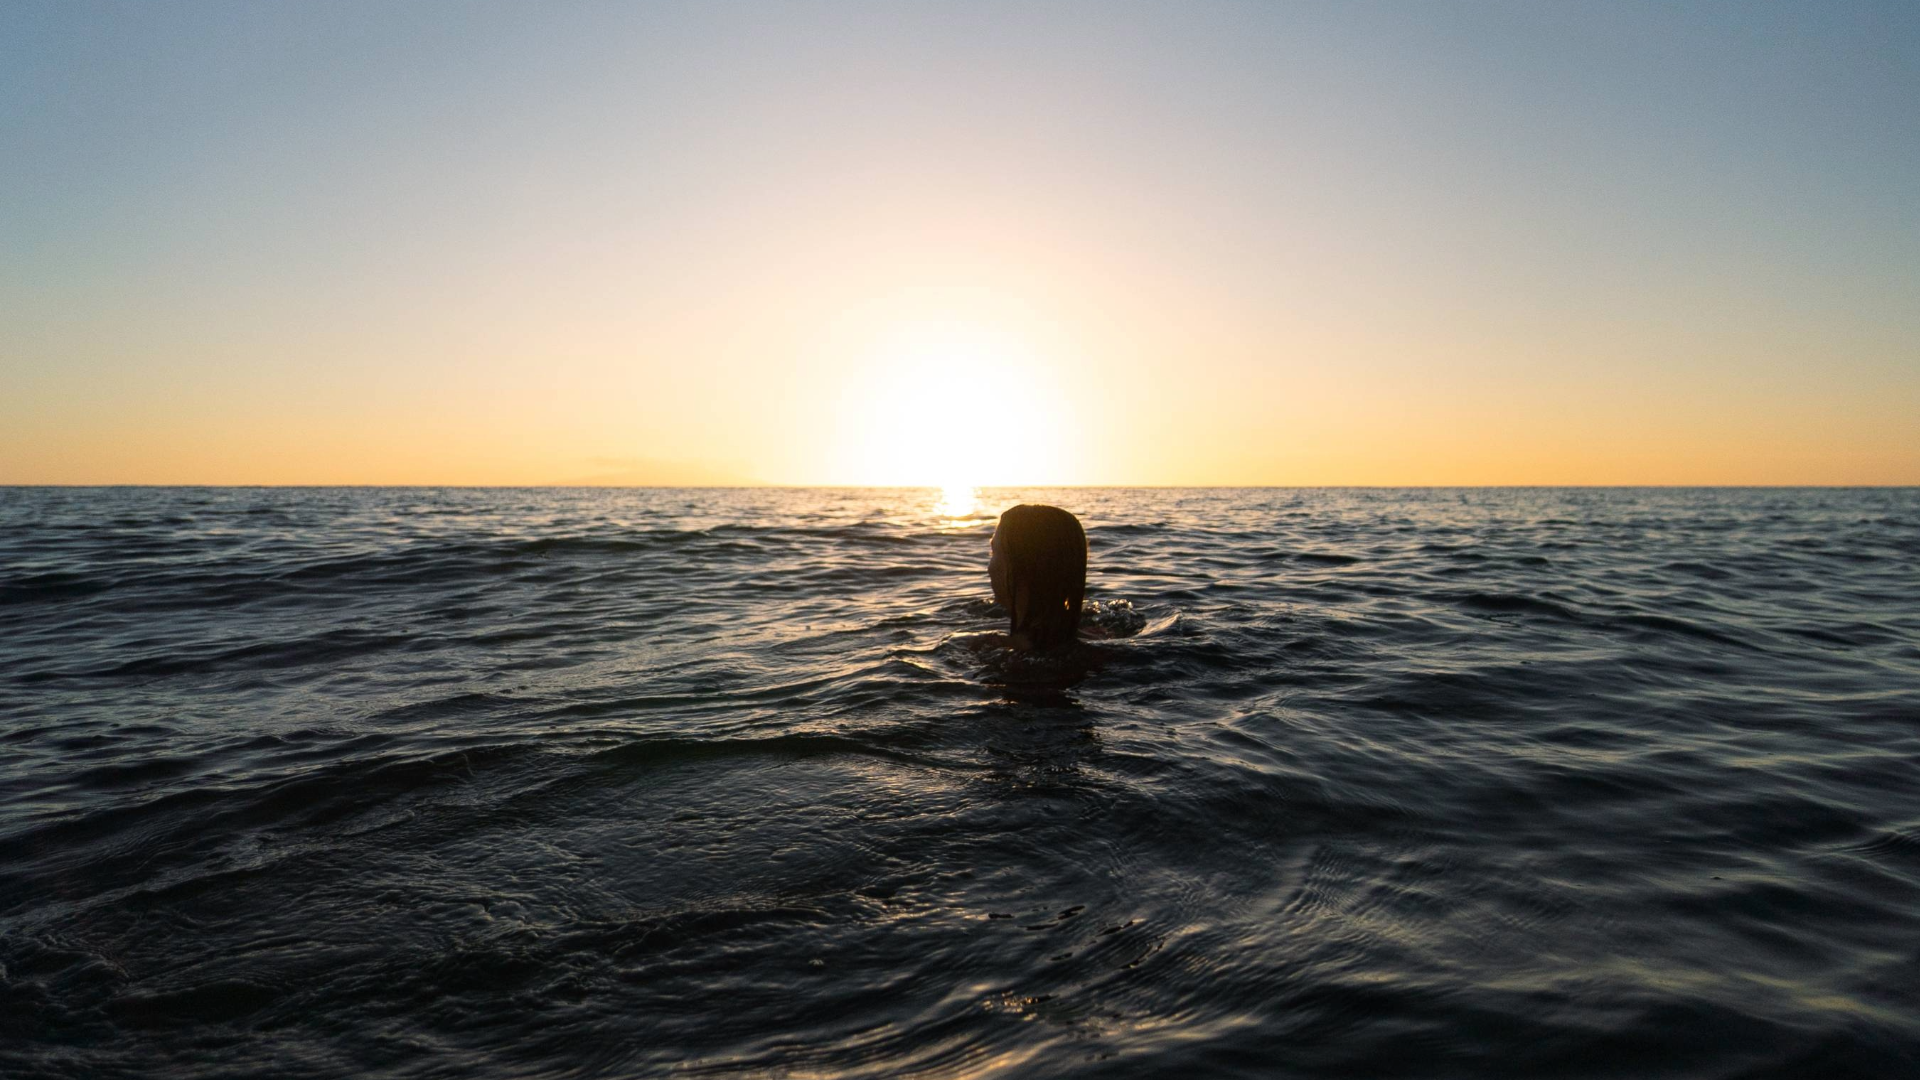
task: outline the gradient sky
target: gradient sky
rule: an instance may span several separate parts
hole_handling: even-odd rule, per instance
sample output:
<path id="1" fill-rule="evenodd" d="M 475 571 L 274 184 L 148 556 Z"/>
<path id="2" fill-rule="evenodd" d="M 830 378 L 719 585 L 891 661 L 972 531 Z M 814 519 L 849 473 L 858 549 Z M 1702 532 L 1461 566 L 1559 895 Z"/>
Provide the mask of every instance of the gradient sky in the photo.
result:
<path id="1" fill-rule="evenodd" d="M 1920 3 L 1390 3 L 112 4 L 11 2 L 0 6 L 0 483 L 1083 483 L 1108 484 L 1920 483 Z"/>

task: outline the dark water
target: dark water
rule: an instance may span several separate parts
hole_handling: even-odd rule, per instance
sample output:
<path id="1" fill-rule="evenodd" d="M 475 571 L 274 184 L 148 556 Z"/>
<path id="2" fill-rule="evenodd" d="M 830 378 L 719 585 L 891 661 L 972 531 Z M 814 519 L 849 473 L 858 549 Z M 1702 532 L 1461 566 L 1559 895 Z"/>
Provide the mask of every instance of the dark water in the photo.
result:
<path id="1" fill-rule="evenodd" d="M 0 1074 L 34 1075 L 317 1076 L 1900 1076 L 1920 1071 L 1920 490 L 985 491 L 991 512 L 1022 495 L 1069 506 L 1090 526 L 1094 590 L 1112 626 L 1145 625 L 1060 669 L 1006 664 L 964 635 L 993 627 L 984 572 L 989 517 L 946 518 L 916 491 L 0 490 Z"/>

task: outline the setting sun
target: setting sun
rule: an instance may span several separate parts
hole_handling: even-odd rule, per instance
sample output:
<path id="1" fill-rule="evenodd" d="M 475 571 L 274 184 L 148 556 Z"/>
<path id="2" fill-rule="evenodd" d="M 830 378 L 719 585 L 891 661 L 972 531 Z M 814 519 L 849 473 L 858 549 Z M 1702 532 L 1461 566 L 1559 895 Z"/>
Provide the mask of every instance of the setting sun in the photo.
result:
<path id="1" fill-rule="evenodd" d="M 841 473 L 856 483 L 886 486 L 930 486 L 945 489 L 950 504 L 970 503 L 974 486 L 1032 484 L 1053 481 L 1068 471 L 1080 420 L 1047 361 L 1020 342 L 972 329 L 918 334 L 878 346 L 870 363 L 853 378 L 840 397 L 842 414 L 837 419 Z"/>

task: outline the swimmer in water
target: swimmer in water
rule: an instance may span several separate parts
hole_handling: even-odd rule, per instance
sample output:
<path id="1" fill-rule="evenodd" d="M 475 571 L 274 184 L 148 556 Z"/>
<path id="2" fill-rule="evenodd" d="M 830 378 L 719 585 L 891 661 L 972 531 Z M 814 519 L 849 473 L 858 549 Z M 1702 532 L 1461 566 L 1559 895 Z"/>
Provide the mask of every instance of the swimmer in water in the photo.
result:
<path id="1" fill-rule="evenodd" d="M 995 600 L 1010 616 L 1010 631 L 1004 644 L 1019 651 L 1049 651 L 1072 645 L 1080 635 L 1088 549 L 1084 530 L 1073 514 L 1053 506 L 1020 504 L 1002 513 L 991 541 L 989 571 Z"/>

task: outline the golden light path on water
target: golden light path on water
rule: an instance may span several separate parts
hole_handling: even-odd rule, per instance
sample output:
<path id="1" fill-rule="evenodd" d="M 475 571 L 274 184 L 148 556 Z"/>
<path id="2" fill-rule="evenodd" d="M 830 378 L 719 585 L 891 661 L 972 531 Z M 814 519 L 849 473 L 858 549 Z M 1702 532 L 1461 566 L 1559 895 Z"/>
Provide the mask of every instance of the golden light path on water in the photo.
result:
<path id="1" fill-rule="evenodd" d="M 934 512 L 943 517 L 951 519 L 971 518 L 980 512 L 980 504 L 976 487 L 969 485 L 947 484 L 941 487 L 939 500 L 934 507 Z"/>

